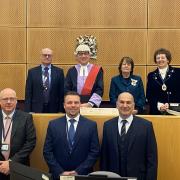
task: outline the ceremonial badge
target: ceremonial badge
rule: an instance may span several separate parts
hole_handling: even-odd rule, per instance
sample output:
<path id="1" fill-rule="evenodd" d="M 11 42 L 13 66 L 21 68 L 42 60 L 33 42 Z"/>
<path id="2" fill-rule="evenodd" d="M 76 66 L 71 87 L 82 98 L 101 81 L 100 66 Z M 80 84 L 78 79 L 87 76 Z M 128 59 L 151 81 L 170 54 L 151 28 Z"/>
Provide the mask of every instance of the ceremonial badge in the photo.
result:
<path id="1" fill-rule="evenodd" d="M 137 85 L 137 81 L 139 81 L 131 78 L 131 84 L 132 86 L 136 86 Z"/>
<path id="2" fill-rule="evenodd" d="M 165 91 L 167 90 L 167 87 L 164 83 L 162 86 L 162 90 Z"/>

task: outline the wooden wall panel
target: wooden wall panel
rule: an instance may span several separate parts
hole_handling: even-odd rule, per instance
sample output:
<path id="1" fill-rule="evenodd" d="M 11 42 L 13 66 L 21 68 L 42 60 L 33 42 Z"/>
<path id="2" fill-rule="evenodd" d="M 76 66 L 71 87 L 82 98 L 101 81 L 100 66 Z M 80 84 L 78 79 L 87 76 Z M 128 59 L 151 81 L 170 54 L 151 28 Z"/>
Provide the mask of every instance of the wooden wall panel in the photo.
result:
<path id="1" fill-rule="evenodd" d="M 49 47 L 54 50 L 54 54 L 53 61 L 56 64 L 75 64 L 76 62 L 74 55 L 74 51 L 76 43 L 76 38 L 81 35 L 88 34 L 94 35 L 97 39 L 98 52 L 97 53 L 97 64 L 106 65 L 115 65 L 119 63 L 119 57 L 126 56 L 130 56 L 134 58 L 137 65 L 146 65 L 146 52 L 147 52 L 146 48 L 147 30 L 129 30 L 125 29 L 117 30 L 95 29 L 82 29 L 78 30 L 76 29 L 70 30 L 72 29 L 45 28 L 28 28 L 28 63 L 39 64 L 39 56 L 40 50 L 44 47 Z"/>
<path id="2" fill-rule="evenodd" d="M 27 1 L 28 5 L 28 27 L 58 27 L 81 28 L 88 27 L 93 28 L 143 28 L 147 27 L 147 0 L 110 0 L 112 1 L 106 0 L 80 0 L 76 1 L 68 0 L 39 0 L 37 1 Z"/>
<path id="3" fill-rule="evenodd" d="M 148 30 L 148 53 L 147 64 L 150 65 L 154 64 L 154 54 L 155 50 L 156 50 L 162 47 L 167 49 L 170 50 L 170 51 L 172 55 L 172 59 L 171 64 L 175 65 L 179 65 L 180 63 L 179 59 L 180 55 L 180 31 L 179 29 L 175 30 L 167 29 L 155 29 L 153 30 Z"/>
<path id="4" fill-rule="evenodd" d="M 119 64 L 116 65 L 118 66 L 103 66 L 104 74 L 104 93 L 103 100 L 108 101 L 109 101 L 109 93 L 110 85 L 112 77 L 113 77 L 119 74 L 118 67 Z M 134 74 L 137 75 L 141 76 L 142 80 L 143 80 L 144 88 L 146 87 L 146 67 L 144 66 L 135 66 L 134 70 Z"/>
<path id="5" fill-rule="evenodd" d="M 13 89 L 15 90 L 17 94 L 18 100 L 22 100 L 24 99 L 25 87 L 26 68 L 26 65 L 24 64 L 0 64 L 0 90 L 1 90 L 8 87 Z"/>
<path id="6" fill-rule="evenodd" d="M 1 48 L 0 55 L 0 63 L 26 63 L 26 29 L 24 28 L 0 28 L 0 50 Z"/>
<path id="7" fill-rule="evenodd" d="M 178 0 L 149 0 L 148 3 L 149 12 L 148 15 L 148 27 L 151 28 L 180 28 L 180 1 Z"/>
<path id="8" fill-rule="evenodd" d="M 17 27 L 25 27 L 26 25 L 26 0 L 3 0 L 1 1 L 0 10 L 0 26 Z"/>
<path id="9" fill-rule="evenodd" d="M 179 172 L 180 164 L 180 140 L 179 142 L 180 136 L 180 117 L 178 116 L 150 116 L 144 115 L 146 116 L 140 116 L 152 121 L 154 128 L 156 138 L 158 147 L 158 180 L 179 180 L 180 178 L 180 170 Z M 31 166 L 48 172 L 48 168 L 44 160 L 43 155 L 43 147 L 46 134 L 46 132 L 49 120 L 55 119 L 55 118 L 63 116 L 63 114 L 33 114 L 33 117 L 36 129 L 37 137 L 37 143 L 35 148 L 31 156 Z M 97 122 L 98 127 L 98 131 L 100 142 L 102 138 L 103 123 L 107 120 L 112 118 L 114 116 L 103 116 L 99 115 L 97 116 L 94 115 L 90 116 L 86 116 L 89 118 Z"/>

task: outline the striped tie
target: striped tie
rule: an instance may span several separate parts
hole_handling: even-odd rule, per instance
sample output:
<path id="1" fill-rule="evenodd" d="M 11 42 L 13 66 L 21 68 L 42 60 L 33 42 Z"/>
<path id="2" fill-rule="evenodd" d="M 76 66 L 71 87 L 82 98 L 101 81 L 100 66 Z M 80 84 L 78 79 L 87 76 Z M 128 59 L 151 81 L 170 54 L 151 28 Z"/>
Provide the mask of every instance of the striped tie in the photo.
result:
<path id="1" fill-rule="evenodd" d="M 121 122 L 123 123 L 121 129 L 121 137 L 125 135 L 126 133 L 126 126 L 127 120 L 122 120 Z"/>

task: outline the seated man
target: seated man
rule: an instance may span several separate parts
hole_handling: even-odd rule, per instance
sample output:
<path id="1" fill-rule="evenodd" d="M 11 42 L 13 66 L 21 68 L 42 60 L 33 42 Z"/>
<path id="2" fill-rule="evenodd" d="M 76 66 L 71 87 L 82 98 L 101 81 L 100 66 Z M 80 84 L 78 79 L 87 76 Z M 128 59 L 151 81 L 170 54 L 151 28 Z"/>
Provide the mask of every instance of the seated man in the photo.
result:
<path id="1" fill-rule="evenodd" d="M 75 53 L 78 64 L 70 68 L 67 73 L 65 83 L 65 92 L 71 91 L 75 91 L 79 93 L 81 97 L 81 103 L 82 101 L 81 107 L 91 107 L 96 106 L 94 107 L 99 107 L 102 100 L 103 93 L 104 89 L 103 78 L 103 72 L 102 67 L 92 64 L 89 63 L 90 57 L 90 50 L 89 46 L 84 44 L 80 44 L 76 49 Z"/>
<path id="2" fill-rule="evenodd" d="M 28 165 L 30 164 L 30 160 L 29 157 L 35 146 L 36 142 L 36 137 L 35 128 L 33 122 L 32 115 L 16 109 L 17 100 L 16 93 L 13 89 L 7 88 L 0 91 L 0 107 L 1 105 L 0 114 L 0 135 L 1 137 L 0 142 L 1 146 L 0 155 L 0 180 L 8 180 L 10 179 L 9 174 L 9 161 L 13 161 Z"/>

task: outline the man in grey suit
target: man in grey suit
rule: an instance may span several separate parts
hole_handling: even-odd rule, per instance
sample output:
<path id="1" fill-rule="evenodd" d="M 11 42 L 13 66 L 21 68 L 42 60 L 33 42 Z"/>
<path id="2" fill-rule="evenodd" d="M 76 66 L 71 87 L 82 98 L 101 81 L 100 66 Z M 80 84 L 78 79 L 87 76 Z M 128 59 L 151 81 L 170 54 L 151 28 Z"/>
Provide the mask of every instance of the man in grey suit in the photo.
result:
<path id="1" fill-rule="evenodd" d="M 15 91 L 9 88 L 6 88 L 0 92 L 0 104 L 1 108 L 0 113 L 0 148 L 1 146 L 0 153 L 0 180 L 9 180 L 9 161 L 14 161 L 27 165 L 29 165 L 29 156 L 33 149 L 34 149 L 36 142 L 36 136 L 35 129 L 33 124 L 32 115 L 29 114 L 18 110 L 16 110 L 17 99 Z"/>
<path id="2" fill-rule="evenodd" d="M 27 112 L 42 113 L 53 113 L 64 112 L 63 108 L 64 88 L 64 74 L 62 69 L 55 66 L 51 64 L 52 62 L 53 52 L 52 50 L 48 48 L 44 48 L 41 52 L 41 60 L 42 64 L 29 70 L 26 82 L 25 99 L 25 111 Z"/>
<path id="3" fill-rule="evenodd" d="M 104 123 L 101 157 L 101 170 L 107 171 L 111 171 L 117 173 L 122 176 L 135 177 L 139 180 L 157 180 L 157 146 L 154 132 L 153 127 L 151 122 L 142 118 L 132 115 L 133 110 L 135 105 L 133 97 L 129 92 L 124 92 L 119 95 L 117 102 L 117 107 L 119 111 L 119 117 L 116 117 Z"/>
<path id="4" fill-rule="evenodd" d="M 97 126 L 96 122 L 90 120 L 84 117 L 79 114 L 80 108 L 80 97 L 78 93 L 69 91 L 66 95 L 64 99 L 64 108 L 66 112 L 65 116 L 54 120 L 50 122 L 47 131 L 44 147 L 43 154 L 44 152 L 44 157 L 49 167 L 50 173 L 52 173 L 55 180 L 59 179 L 59 175 L 74 175 L 78 174 L 81 175 L 86 175 L 93 171 L 93 167 L 99 155 L 99 143 L 97 130 Z"/>

